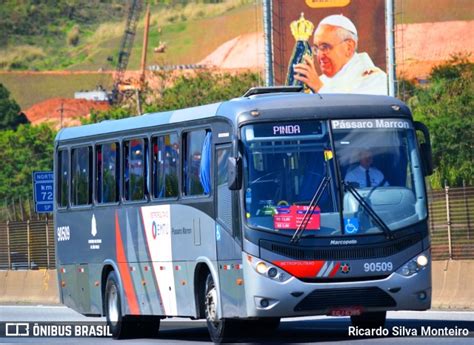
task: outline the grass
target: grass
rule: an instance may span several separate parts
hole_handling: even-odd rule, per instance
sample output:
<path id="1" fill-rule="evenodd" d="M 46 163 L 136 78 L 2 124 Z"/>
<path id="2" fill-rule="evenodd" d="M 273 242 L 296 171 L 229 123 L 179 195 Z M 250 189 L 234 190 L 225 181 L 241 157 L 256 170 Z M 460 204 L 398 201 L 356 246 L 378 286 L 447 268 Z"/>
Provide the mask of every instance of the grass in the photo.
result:
<path id="1" fill-rule="evenodd" d="M 163 5 L 152 5 L 149 49 L 147 57 L 150 63 L 160 63 L 173 64 L 197 62 L 210 53 L 225 41 L 248 32 L 261 31 L 262 12 L 260 0 L 227 0 L 218 4 L 197 3 L 190 5 L 177 5 L 169 8 Z M 58 70 L 62 69 L 83 70 L 114 69 L 114 64 L 107 61 L 107 57 L 113 57 L 116 63 L 118 51 L 124 28 L 124 20 L 112 22 L 117 16 L 102 15 L 98 17 L 106 22 L 88 24 L 79 28 L 79 40 L 77 46 L 67 45 L 67 38 L 76 23 L 67 22 L 61 27 L 50 27 L 52 34 L 48 36 L 22 36 L 11 38 L 18 45 L 0 51 L 0 69 Z M 435 2 L 414 0 L 395 0 L 396 23 L 411 23 L 456 20 L 473 20 L 474 0 L 439 0 Z M 129 68 L 138 69 L 141 52 L 144 21 L 143 13 L 137 33 Z M 154 55 L 153 48 L 158 46 L 160 41 L 167 42 L 166 54 Z M 100 10 L 105 11 L 103 5 Z"/>
<path id="2" fill-rule="evenodd" d="M 12 41 L 22 42 L 23 48 L 9 48 L 13 52 L 0 51 L 0 69 L 57 70 L 65 69 L 76 70 L 114 70 L 119 48 L 125 26 L 125 20 L 112 22 L 112 17 L 106 17 L 104 23 L 90 24 L 78 28 L 78 41 L 75 46 L 68 43 L 68 37 L 74 29 L 75 23 L 67 23 L 63 26 L 49 28 L 56 34 L 43 37 L 39 36 L 18 36 Z M 256 7 L 261 7 L 256 0 L 227 0 L 223 3 L 213 4 L 198 3 L 190 5 L 178 5 L 168 8 L 163 5 L 152 5 L 151 14 L 149 61 L 153 56 L 152 48 L 159 45 L 159 41 L 167 41 L 170 50 L 165 59 L 171 63 L 195 62 L 192 55 L 183 60 L 183 55 L 194 52 L 206 51 L 198 54 L 200 58 L 209 54 L 215 46 L 209 47 L 202 44 L 201 37 L 192 34 L 194 29 L 203 25 L 210 19 L 230 15 L 229 19 L 238 21 L 229 25 L 240 27 L 244 32 L 249 27 L 248 18 L 231 15 L 237 10 L 244 8 L 244 13 L 250 15 L 254 25 L 256 20 L 254 12 Z M 143 37 L 144 13 L 142 13 L 137 32 L 129 69 L 138 69 Z M 209 27 L 205 35 L 213 36 L 216 31 L 227 31 L 226 25 L 218 27 Z M 183 54 L 183 47 L 175 40 L 191 35 L 193 42 L 187 40 Z M 27 50 L 28 54 L 16 54 L 16 52 Z M 107 57 L 114 57 L 114 64 L 108 61 Z M 235 36 L 239 34 L 238 30 L 231 30 Z M 226 39 L 234 38 L 227 35 Z M 176 58 L 172 53 L 177 53 Z"/>
<path id="3" fill-rule="evenodd" d="M 109 89 L 112 87 L 112 76 L 109 74 L 100 74 L 96 73 L 84 74 L 67 74 L 63 75 L 51 74 L 43 74 L 23 73 L 20 72 L 16 73 L 0 73 L 0 83 L 4 84 L 11 93 L 11 97 L 16 100 L 22 110 L 26 110 L 34 104 L 49 98 L 55 97 L 74 98 L 74 92 L 82 90 L 90 90 L 94 89 L 100 84 Z"/>
<path id="4" fill-rule="evenodd" d="M 29 45 L 20 45 L 22 46 L 17 46 L 10 49 L 0 49 L 0 69 L 26 69 L 33 61 L 37 59 L 41 59 L 46 57 L 46 53 L 42 48 Z"/>
<path id="5" fill-rule="evenodd" d="M 147 64 L 183 64 L 196 63 L 208 55 L 223 43 L 241 34 L 256 32 L 262 26 L 258 21 L 261 16 L 261 7 L 254 4 L 233 7 L 229 5 L 220 9 L 229 9 L 225 14 L 206 18 L 200 18 L 196 10 L 190 14 L 186 15 L 187 20 L 172 23 L 166 22 L 166 14 L 160 18 L 159 13 L 175 13 L 173 12 L 156 12 L 151 16 L 147 57 Z M 116 62 L 123 26 L 115 29 L 114 33 L 101 34 L 105 29 L 99 29 L 99 33 L 91 36 L 90 43 L 78 49 L 78 51 L 88 51 L 88 58 L 67 68 L 71 70 L 95 70 L 102 69 L 107 70 L 114 69 L 114 65 L 107 62 L 107 57 L 112 56 Z M 128 69 L 133 70 L 139 69 L 143 43 L 143 35 L 144 29 L 142 23 L 138 27 L 129 63 Z M 155 54 L 152 49 L 159 46 L 160 42 L 166 42 L 167 46 L 166 52 L 162 54 Z M 241 1 L 233 0 L 229 4 L 237 4 Z M 198 4 L 204 6 L 217 6 L 219 5 Z"/>

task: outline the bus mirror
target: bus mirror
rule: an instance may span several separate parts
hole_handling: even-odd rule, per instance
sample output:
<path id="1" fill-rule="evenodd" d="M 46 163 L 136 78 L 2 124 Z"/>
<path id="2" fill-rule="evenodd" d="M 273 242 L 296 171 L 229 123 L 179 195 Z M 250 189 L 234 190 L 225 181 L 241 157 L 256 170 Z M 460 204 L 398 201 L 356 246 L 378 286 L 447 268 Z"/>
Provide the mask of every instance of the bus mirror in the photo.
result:
<path id="1" fill-rule="evenodd" d="M 416 122 L 414 123 L 416 131 L 422 132 L 424 143 L 423 141 L 420 145 L 421 157 L 423 162 L 425 175 L 428 176 L 432 175 L 433 171 L 432 151 L 431 146 L 430 136 L 427 126 L 420 122 Z"/>
<path id="2" fill-rule="evenodd" d="M 422 157 L 425 167 L 425 174 L 428 176 L 432 175 L 433 171 L 432 153 L 431 146 L 430 144 L 426 143 L 421 143 L 420 146 L 421 153 Z"/>
<path id="3" fill-rule="evenodd" d="M 240 190 L 242 186 L 242 162 L 241 158 L 237 157 L 229 157 L 228 160 L 228 188 L 231 190 Z"/>

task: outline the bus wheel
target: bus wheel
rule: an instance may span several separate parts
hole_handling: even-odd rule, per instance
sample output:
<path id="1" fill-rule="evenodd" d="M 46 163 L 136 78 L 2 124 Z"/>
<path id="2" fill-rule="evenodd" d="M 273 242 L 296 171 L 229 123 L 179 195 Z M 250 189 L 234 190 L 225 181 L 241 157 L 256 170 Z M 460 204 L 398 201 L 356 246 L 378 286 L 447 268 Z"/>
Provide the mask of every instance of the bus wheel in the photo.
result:
<path id="1" fill-rule="evenodd" d="M 127 337 L 125 317 L 121 314 L 121 299 L 117 276 L 113 270 L 108 274 L 105 291 L 105 301 L 106 317 L 107 323 L 114 339 L 122 339 Z"/>
<path id="2" fill-rule="evenodd" d="M 219 307 L 218 302 L 217 289 L 211 274 L 209 273 L 206 280 L 204 292 L 205 313 L 207 326 L 211 339 L 214 343 L 220 343 L 229 341 L 235 334 L 237 324 L 237 320 L 227 319 L 218 319 L 217 312 Z"/>
<path id="3" fill-rule="evenodd" d="M 353 326 L 356 326 L 362 328 L 375 328 L 384 327 L 386 319 L 386 311 L 382 311 L 380 312 L 371 312 L 363 313 L 357 316 L 351 316 L 351 321 Z"/>

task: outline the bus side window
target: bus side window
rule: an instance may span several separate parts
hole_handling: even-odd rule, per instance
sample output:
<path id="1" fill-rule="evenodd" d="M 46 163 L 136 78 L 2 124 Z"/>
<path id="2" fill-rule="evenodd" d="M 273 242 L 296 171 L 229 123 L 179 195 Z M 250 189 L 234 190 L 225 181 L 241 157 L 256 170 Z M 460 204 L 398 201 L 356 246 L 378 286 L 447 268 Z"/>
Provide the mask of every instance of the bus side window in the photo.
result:
<path id="1" fill-rule="evenodd" d="M 178 196 L 178 173 L 179 151 L 178 134 L 169 134 L 162 136 L 152 138 L 153 156 L 153 176 L 152 181 L 154 198 L 170 198 Z"/>
<path id="2" fill-rule="evenodd" d="M 145 200 L 148 194 L 147 189 L 146 170 L 146 140 L 142 139 L 132 139 L 124 143 L 124 196 L 125 200 L 136 201 Z"/>
<path id="3" fill-rule="evenodd" d="M 96 162 L 97 166 L 96 173 L 97 189 L 96 187 L 97 195 L 97 201 L 100 203 L 118 202 L 119 188 L 118 189 L 119 159 L 119 147 L 118 143 L 108 143 L 96 147 Z"/>
<path id="4" fill-rule="evenodd" d="M 216 150 L 217 176 L 217 214 L 218 218 L 229 230 L 233 228 L 232 225 L 233 218 L 232 215 L 233 206 L 232 199 L 232 191 L 228 189 L 227 163 L 231 148 L 228 146 L 223 148 L 219 148 Z"/>
<path id="5" fill-rule="evenodd" d="M 67 207 L 68 203 L 69 169 L 69 157 L 68 150 L 62 150 L 58 152 L 57 179 L 57 199 L 58 207 Z"/>
<path id="6" fill-rule="evenodd" d="M 186 133 L 184 137 L 185 157 L 183 170 L 184 182 L 184 195 L 201 195 L 210 194 L 211 188 L 210 172 L 211 152 L 211 131 L 197 130 Z"/>
<path id="7" fill-rule="evenodd" d="M 91 147 L 80 147 L 72 150 L 72 205 L 87 205 L 91 204 L 92 200 L 92 152 Z"/>

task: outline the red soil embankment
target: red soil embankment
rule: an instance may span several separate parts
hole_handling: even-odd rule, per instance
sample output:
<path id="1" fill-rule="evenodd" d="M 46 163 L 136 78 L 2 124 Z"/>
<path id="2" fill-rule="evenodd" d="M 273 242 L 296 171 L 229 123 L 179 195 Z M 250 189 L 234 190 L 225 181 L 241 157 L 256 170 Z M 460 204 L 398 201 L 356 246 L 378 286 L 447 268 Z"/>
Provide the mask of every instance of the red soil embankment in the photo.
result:
<path id="1" fill-rule="evenodd" d="M 90 101 L 82 99 L 52 98 L 36 104 L 28 109 L 24 111 L 29 121 L 34 124 L 38 124 L 44 122 L 50 122 L 55 128 L 77 125 L 81 124 L 79 118 L 88 116 L 92 110 L 106 110 L 110 108 L 109 102 L 104 102 Z"/>

